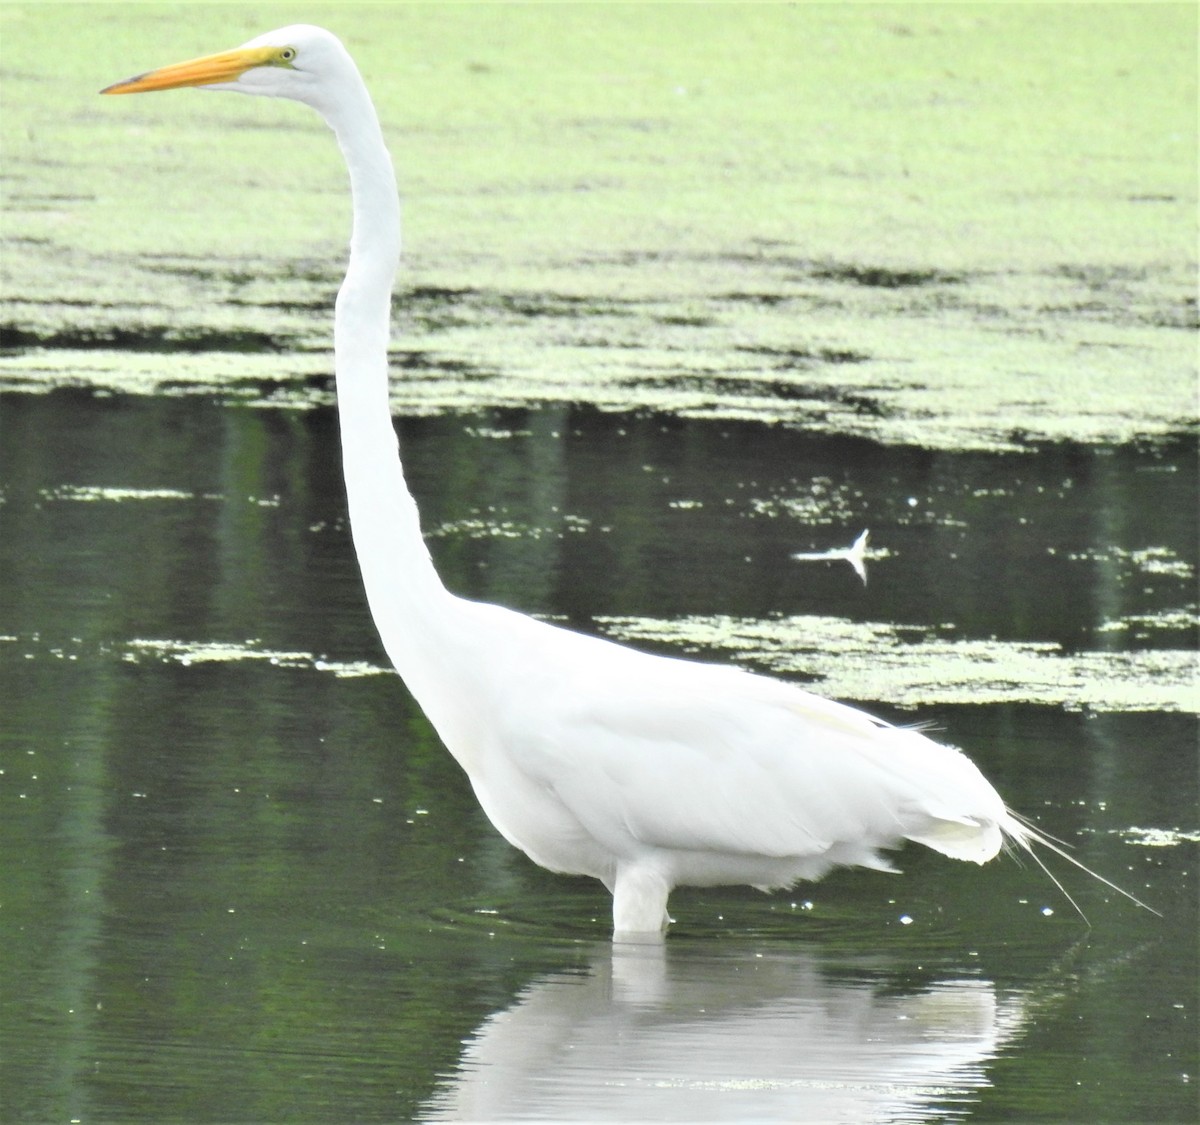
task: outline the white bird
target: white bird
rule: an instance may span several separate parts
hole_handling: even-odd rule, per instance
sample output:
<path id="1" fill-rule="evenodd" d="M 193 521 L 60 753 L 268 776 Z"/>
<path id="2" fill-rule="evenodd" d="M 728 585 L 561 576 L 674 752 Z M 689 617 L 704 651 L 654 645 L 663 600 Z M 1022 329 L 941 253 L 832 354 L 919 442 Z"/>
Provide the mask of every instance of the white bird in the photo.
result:
<path id="1" fill-rule="evenodd" d="M 343 463 L 352 534 L 370 609 L 389 658 L 468 777 L 486 815 L 507 840 L 550 871 L 595 876 L 612 892 L 614 935 L 660 935 L 668 925 L 667 896 L 675 885 L 749 884 L 768 890 L 819 877 L 838 864 L 892 869 L 879 852 L 913 840 L 954 858 L 984 863 L 1009 839 L 1024 847 L 1046 840 L 1014 816 L 974 764 L 958 750 L 782 682 L 732 668 L 643 653 L 449 593 L 436 572 L 421 533 L 417 507 L 406 486 L 389 409 L 388 352 L 391 291 L 400 253 L 400 211 L 393 168 L 370 96 L 354 62 L 334 34 L 299 24 L 261 35 L 237 49 L 152 71 L 101 91 L 122 94 L 189 86 L 292 99 L 313 107 L 333 130 L 348 166 L 354 211 L 349 264 L 335 304 L 335 364 Z"/>

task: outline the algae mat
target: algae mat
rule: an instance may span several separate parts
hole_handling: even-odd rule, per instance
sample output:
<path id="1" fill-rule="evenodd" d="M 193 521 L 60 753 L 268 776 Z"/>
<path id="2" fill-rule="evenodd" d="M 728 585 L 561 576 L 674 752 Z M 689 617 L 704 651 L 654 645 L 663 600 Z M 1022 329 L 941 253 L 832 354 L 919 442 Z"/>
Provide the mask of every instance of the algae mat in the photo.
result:
<path id="1" fill-rule="evenodd" d="M 751 418 L 934 448 L 1012 448 L 1043 440 L 1121 442 L 1195 426 L 1196 12 L 1192 5 L 444 5 L 318 6 L 304 13 L 345 37 L 380 106 L 406 199 L 408 257 L 396 316 L 395 409 L 413 413 L 566 402 L 703 417 Z M 132 393 L 203 393 L 287 408 L 329 401 L 329 304 L 343 263 L 347 207 L 341 161 L 321 122 L 301 107 L 188 91 L 115 103 L 95 97 L 97 88 L 144 67 L 231 45 L 296 16 L 283 6 L 13 5 L 4 6 L 4 343 L 0 387 L 27 391 L 72 384 Z"/>

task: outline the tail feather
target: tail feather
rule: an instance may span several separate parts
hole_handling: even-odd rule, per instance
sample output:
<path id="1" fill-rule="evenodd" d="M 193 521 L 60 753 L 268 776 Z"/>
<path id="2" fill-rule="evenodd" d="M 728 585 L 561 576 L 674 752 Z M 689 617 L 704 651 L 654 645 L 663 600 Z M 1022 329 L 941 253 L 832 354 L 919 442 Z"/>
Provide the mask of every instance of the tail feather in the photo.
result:
<path id="1" fill-rule="evenodd" d="M 1004 819 L 1000 822 L 1000 827 L 1007 841 L 1013 842 L 1034 860 L 1072 906 L 1086 924 L 1091 925 L 1079 905 L 1034 849 L 1034 845 L 1046 848 L 1140 907 L 1159 917 L 1163 916 L 1160 912 L 1100 874 L 1089 868 L 1069 852 L 1069 846 L 1065 842 L 1038 830 L 1026 819 L 1006 808 Z"/>
<path id="2" fill-rule="evenodd" d="M 993 820 L 975 817 L 953 816 L 940 812 L 919 832 L 906 832 L 906 838 L 953 858 L 983 864 L 995 857 L 1000 850 L 1004 839 L 1004 829 Z"/>

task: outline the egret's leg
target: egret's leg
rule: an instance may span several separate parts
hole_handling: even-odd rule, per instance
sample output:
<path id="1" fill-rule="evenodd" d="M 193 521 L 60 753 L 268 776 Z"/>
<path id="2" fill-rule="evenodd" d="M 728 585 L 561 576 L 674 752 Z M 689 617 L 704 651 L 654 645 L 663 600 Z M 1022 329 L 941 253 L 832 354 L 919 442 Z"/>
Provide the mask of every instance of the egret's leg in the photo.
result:
<path id="1" fill-rule="evenodd" d="M 662 935 L 670 922 L 666 907 L 671 886 L 659 871 L 652 867 L 641 865 L 624 865 L 618 868 L 613 889 L 613 909 L 614 935 L 641 934 Z"/>

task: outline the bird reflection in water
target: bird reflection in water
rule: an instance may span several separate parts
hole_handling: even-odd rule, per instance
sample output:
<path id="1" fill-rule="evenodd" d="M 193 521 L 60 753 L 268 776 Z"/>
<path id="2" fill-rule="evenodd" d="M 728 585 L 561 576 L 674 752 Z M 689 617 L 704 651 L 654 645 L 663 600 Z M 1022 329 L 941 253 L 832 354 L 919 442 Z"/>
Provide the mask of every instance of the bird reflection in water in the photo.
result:
<path id="1" fill-rule="evenodd" d="M 1022 996 L 1000 992 L 991 982 L 963 974 L 902 992 L 877 960 L 859 966 L 806 951 L 720 952 L 708 948 L 616 943 L 597 948 L 585 973 L 554 973 L 530 984 L 508 1008 L 488 1016 L 469 1040 L 456 1071 L 433 1096 L 422 1119 L 487 1121 L 497 1119 L 876 1122 L 920 1122 L 950 1116 L 990 1084 L 987 1065 L 1021 1028 L 1026 1004 Z"/>

